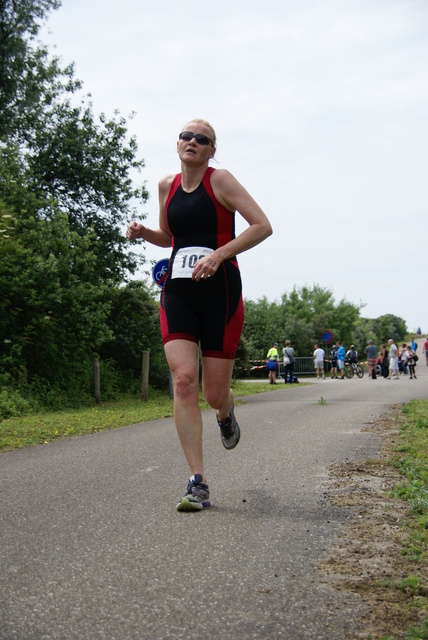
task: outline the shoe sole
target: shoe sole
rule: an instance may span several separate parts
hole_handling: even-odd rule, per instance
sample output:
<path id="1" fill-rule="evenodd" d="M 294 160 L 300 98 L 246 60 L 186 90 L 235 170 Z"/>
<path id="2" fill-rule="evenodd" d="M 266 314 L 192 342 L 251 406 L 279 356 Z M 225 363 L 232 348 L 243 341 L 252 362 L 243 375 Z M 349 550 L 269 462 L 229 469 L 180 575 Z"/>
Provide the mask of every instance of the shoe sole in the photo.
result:
<path id="1" fill-rule="evenodd" d="M 199 502 L 194 502 L 184 497 L 178 504 L 176 508 L 177 511 L 186 511 L 184 512 L 199 511 L 205 508 L 212 506 L 209 501 L 205 501 L 201 503 Z"/>

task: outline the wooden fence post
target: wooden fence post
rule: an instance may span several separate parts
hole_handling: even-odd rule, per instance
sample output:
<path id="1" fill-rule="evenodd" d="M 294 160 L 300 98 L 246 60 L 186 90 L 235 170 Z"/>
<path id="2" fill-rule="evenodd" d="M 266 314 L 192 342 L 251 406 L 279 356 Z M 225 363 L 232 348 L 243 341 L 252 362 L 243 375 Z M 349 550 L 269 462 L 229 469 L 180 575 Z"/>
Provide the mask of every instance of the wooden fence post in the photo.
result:
<path id="1" fill-rule="evenodd" d="M 100 373 L 99 358 L 95 357 L 93 362 L 94 380 L 94 395 L 96 404 L 99 404 L 101 400 L 100 387 Z"/>
<path id="2" fill-rule="evenodd" d="M 149 369 L 150 351 L 144 351 L 142 359 L 142 384 L 141 401 L 146 402 L 148 401 L 148 397 L 149 375 Z"/>

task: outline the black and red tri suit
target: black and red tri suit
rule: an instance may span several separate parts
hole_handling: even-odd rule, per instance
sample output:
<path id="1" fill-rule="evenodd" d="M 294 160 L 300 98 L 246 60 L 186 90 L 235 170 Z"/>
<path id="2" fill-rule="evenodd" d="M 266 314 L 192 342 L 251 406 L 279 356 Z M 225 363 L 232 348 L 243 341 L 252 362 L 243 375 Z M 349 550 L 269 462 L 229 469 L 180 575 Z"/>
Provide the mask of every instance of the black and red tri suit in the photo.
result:
<path id="1" fill-rule="evenodd" d="M 172 252 L 161 296 L 160 317 L 162 335 L 164 344 L 173 339 L 183 339 L 201 343 L 202 355 L 234 360 L 244 321 L 241 278 L 236 256 L 224 261 L 213 276 L 197 281 L 191 279 L 190 274 L 197 260 L 231 241 L 235 236 L 235 213 L 228 210 L 216 200 L 211 186 L 210 177 L 215 169 L 209 167 L 197 189 L 190 193 L 185 192 L 181 185 L 181 174 L 175 175 L 166 204 L 167 221 L 172 235 Z"/>

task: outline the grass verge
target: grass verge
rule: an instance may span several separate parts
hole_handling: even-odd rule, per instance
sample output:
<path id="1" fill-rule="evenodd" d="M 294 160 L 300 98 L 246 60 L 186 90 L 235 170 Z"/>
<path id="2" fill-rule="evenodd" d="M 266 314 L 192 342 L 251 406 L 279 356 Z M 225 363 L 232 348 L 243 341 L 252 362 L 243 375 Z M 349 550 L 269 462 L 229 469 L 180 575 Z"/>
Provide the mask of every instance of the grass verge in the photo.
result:
<path id="1" fill-rule="evenodd" d="M 0 424 L 0 450 L 6 451 L 41 444 L 47 444 L 57 439 L 82 435 L 113 429 L 132 424 L 145 422 L 173 416 L 173 402 L 167 392 L 158 392 L 151 390 L 148 402 L 141 402 L 139 398 L 133 397 L 126 397 L 114 402 L 103 403 L 89 408 L 32 414 L 3 420 Z M 234 392 L 236 397 L 274 391 L 290 387 L 290 385 L 278 385 L 274 386 L 264 382 L 249 382 L 233 381 Z M 202 409 L 209 409 L 201 394 L 200 403 Z"/>
<path id="2" fill-rule="evenodd" d="M 392 462 L 406 479 L 394 489 L 394 495 L 408 501 L 412 509 L 413 519 L 408 525 L 408 533 L 403 553 L 408 556 L 410 560 L 421 561 L 428 567 L 428 400 L 414 400 L 403 408 L 405 419 L 400 432 L 400 445 L 397 449 L 397 453 Z"/>
<path id="3" fill-rule="evenodd" d="M 405 595 L 395 606 L 402 607 L 403 618 L 406 618 L 406 612 L 415 611 L 420 613 L 421 622 L 415 624 L 398 635 L 381 636 L 380 640 L 428 640 L 428 400 L 413 400 L 402 408 L 404 417 L 399 436 L 400 441 L 390 463 L 397 468 L 403 480 L 395 486 L 391 493 L 393 497 L 398 497 L 406 501 L 410 507 L 409 517 L 405 519 L 401 535 L 402 553 L 408 567 L 407 576 L 394 580 L 379 581 L 377 586 L 389 593 L 398 592 Z"/>

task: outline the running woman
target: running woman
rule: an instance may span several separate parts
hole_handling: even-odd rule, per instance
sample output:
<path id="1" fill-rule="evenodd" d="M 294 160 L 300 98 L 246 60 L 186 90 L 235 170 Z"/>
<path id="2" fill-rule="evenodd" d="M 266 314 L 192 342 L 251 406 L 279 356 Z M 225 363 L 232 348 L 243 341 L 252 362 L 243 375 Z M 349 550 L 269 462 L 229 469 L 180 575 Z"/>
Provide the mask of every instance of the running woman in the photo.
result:
<path id="1" fill-rule="evenodd" d="M 199 383 L 198 344 L 202 354 L 202 391 L 209 405 L 215 409 L 223 447 L 233 449 L 239 442 L 240 430 L 234 411 L 234 395 L 230 387 L 235 357 L 244 321 L 241 280 L 236 256 L 260 243 L 272 233 L 270 222 L 260 207 L 240 183 L 227 170 L 208 167 L 216 152 L 216 135 L 212 125 L 200 118 L 187 123 L 179 135 L 177 150 L 181 163 L 181 173 L 161 179 L 159 185 L 159 229 L 152 229 L 133 221 L 126 230 L 129 240 L 141 239 L 161 247 L 172 247 L 167 276 L 163 286 L 160 308 L 160 321 L 165 353 L 172 375 L 174 394 L 174 413 L 176 428 L 191 474 L 184 497 L 177 504 L 178 511 L 199 511 L 210 505 L 210 492 L 203 462 L 202 417 L 198 399 Z M 248 227 L 235 237 L 235 211 L 248 222 Z"/>

